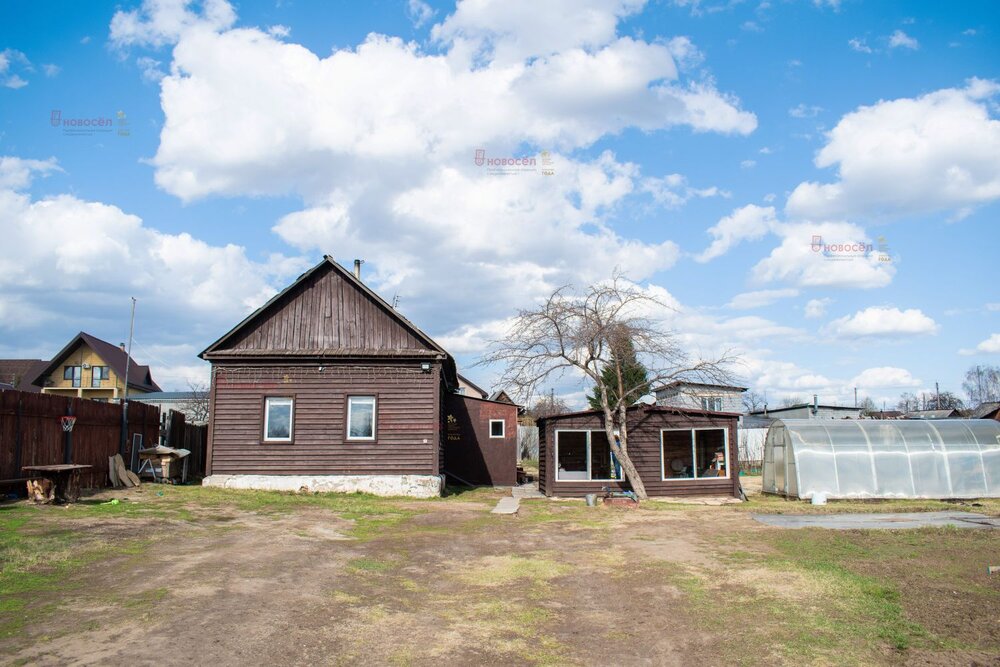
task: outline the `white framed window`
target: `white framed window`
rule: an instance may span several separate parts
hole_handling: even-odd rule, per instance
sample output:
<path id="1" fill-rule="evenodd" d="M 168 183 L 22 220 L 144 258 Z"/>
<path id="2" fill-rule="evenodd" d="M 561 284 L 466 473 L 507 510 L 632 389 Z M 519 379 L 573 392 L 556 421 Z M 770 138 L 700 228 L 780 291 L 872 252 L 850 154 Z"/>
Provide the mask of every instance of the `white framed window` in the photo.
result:
<path id="1" fill-rule="evenodd" d="M 708 411 L 713 411 L 722 412 L 722 397 L 703 397 L 701 400 L 702 409 Z"/>
<path id="2" fill-rule="evenodd" d="M 292 442 L 294 402 L 292 397 L 266 397 L 264 415 L 264 442 Z"/>
<path id="3" fill-rule="evenodd" d="M 606 433 L 602 430 L 556 430 L 555 447 L 556 481 L 579 481 L 610 482 L 621 481 L 622 476 L 618 465 L 611 452 Z"/>
<path id="4" fill-rule="evenodd" d="M 505 438 L 505 420 L 501 419 L 491 419 L 489 422 L 490 434 L 490 438 Z"/>
<path id="5" fill-rule="evenodd" d="M 376 428 L 376 396 L 349 396 L 347 412 L 347 440 L 364 440 L 371 441 L 375 440 Z"/>
<path id="6" fill-rule="evenodd" d="M 717 427 L 699 427 L 680 429 L 661 429 L 661 480 L 666 481 L 687 481 L 701 479 L 709 479 L 730 478 L 730 471 L 728 429 Z"/>

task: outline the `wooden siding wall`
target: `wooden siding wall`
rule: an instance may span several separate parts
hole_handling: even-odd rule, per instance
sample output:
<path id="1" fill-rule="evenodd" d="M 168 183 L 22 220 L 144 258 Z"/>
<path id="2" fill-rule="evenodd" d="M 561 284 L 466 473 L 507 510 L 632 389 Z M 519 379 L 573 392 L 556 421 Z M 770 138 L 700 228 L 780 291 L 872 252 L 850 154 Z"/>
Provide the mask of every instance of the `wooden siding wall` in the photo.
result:
<path id="1" fill-rule="evenodd" d="M 512 486 L 516 484 L 517 456 L 517 409 L 515 405 L 484 400 L 457 394 L 447 394 L 444 401 L 445 425 L 445 452 L 443 472 L 454 476 L 467 483 L 492 486 Z M 490 438 L 490 420 L 502 419 L 505 424 L 505 438 Z"/>
<path id="2" fill-rule="evenodd" d="M 254 366 L 213 366 L 213 401 L 210 442 L 211 474 L 314 475 L 349 474 L 438 474 L 440 443 L 438 398 L 441 373 L 440 363 L 432 363 L 430 374 L 422 371 L 419 362 L 352 362 L 324 362 L 323 371 L 318 365 Z M 289 396 L 294 398 L 292 443 L 263 443 L 263 408 L 265 396 Z M 376 441 L 347 441 L 346 436 L 347 397 L 351 395 L 373 395 L 377 396 Z"/>
<path id="3" fill-rule="evenodd" d="M 120 405 L 62 396 L 18 391 L 0 391 L 0 480 L 29 477 L 20 467 L 30 465 L 51 465 L 64 463 L 65 438 L 59 417 L 70 414 L 78 417 L 72 433 L 72 463 L 93 466 L 82 474 L 82 485 L 88 488 L 108 486 L 108 458 L 119 453 L 122 409 Z M 132 435 L 137 433 L 143 434 L 143 447 L 158 444 L 160 423 L 158 407 L 130 401 L 128 415 L 129 428 L 124 460 L 128 466 L 131 457 Z"/>
<path id="4" fill-rule="evenodd" d="M 629 453 L 644 483 L 648 496 L 727 495 L 738 496 L 738 450 L 737 421 L 736 417 L 689 415 L 655 411 L 637 411 L 629 416 Z M 660 429 L 716 427 L 728 429 L 730 478 L 694 480 L 662 480 Z M 555 431 L 565 429 L 584 429 L 603 430 L 603 420 L 600 415 L 586 414 L 545 420 L 540 432 L 539 462 L 540 490 L 547 495 L 573 497 L 600 492 L 602 487 L 611 487 L 617 490 L 629 490 L 626 482 L 555 481 Z"/>
<path id="5" fill-rule="evenodd" d="M 394 350 L 424 350 L 428 347 L 386 312 L 385 308 L 354 285 L 350 284 L 331 267 L 319 271 L 287 294 L 273 307 L 268 316 L 224 344 L 216 353 L 258 351 L 286 351 L 302 354 L 327 350 L 383 351 Z"/>

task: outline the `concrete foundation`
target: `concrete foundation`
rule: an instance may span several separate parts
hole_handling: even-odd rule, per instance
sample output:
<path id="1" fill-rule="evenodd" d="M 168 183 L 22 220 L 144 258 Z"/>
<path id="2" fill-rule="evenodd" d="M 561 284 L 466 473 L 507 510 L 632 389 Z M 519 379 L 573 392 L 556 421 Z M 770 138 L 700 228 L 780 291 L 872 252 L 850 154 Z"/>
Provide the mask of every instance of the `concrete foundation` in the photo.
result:
<path id="1" fill-rule="evenodd" d="M 203 479 L 202 486 L 207 486 L 232 489 L 244 489 L 301 492 L 305 493 L 320 492 L 352 493 L 361 492 L 381 496 L 405 496 L 421 498 L 439 497 L 444 489 L 444 480 L 442 476 L 428 475 L 319 475 L 315 476 L 297 475 L 211 475 Z"/>

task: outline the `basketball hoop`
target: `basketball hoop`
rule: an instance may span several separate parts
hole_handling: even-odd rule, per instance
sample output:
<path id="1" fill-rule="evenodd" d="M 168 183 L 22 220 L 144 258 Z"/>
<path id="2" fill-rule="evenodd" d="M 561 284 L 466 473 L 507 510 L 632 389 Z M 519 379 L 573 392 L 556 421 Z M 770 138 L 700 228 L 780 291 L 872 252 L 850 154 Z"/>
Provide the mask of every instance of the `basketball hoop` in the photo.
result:
<path id="1" fill-rule="evenodd" d="M 76 416 L 61 416 L 60 420 L 63 432 L 72 432 L 76 421 Z"/>

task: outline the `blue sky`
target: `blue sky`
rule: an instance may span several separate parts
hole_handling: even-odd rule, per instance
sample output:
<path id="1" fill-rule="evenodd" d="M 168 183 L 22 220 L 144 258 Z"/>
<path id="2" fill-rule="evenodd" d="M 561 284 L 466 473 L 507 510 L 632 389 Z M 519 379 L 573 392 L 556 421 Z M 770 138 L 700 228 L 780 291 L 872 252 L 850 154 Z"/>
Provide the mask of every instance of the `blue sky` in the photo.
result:
<path id="1" fill-rule="evenodd" d="M 740 375 L 772 400 L 818 393 L 826 402 L 850 402 L 854 387 L 879 401 L 934 387 L 958 391 L 967 367 L 1000 362 L 996 215 L 1000 196 L 1000 20 L 992 2 L 730 2 L 599 0 L 572 2 L 339 2 L 160 2 L 92 3 L 61 13 L 31 2 L 0 6 L 0 304 L 0 357 L 49 357 L 80 329 L 116 342 L 127 334 L 128 296 L 138 296 L 136 355 L 168 389 L 208 374 L 195 354 L 327 252 L 345 264 L 363 256 L 367 281 L 469 366 L 511 315 L 565 282 L 581 285 L 608 277 L 615 267 L 675 307 L 664 316 L 694 351 L 709 355 L 730 347 L 743 357 Z M 476 148 L 492 156 L 531 157 L 550 150 L 556 174 L 493 175 L 472 160 Z M 49 121 L 57 109 L 61 120 L 111 118 L 108 131 L 76 136 Z M 583 389 L 568 378 L 556 389 L 575 402 Z M 846 256 L 842 244 L 873 246 L 868 256 Z M 488 386 L 496 371 L 475 367 L 468 375 Z M 810 248 L 816 235 L 836 247 L 825 255 Z"/>

